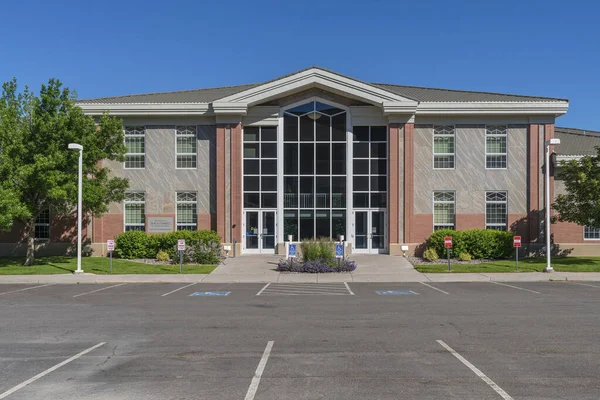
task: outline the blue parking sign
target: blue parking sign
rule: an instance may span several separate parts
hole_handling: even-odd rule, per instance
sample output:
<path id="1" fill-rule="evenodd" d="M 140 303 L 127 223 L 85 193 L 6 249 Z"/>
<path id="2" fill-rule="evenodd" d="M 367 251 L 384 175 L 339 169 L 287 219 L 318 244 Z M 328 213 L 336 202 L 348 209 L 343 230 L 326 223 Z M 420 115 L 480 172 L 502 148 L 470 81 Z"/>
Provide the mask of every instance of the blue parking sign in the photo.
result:
<path id="1" fill-rule="evenodd" d="M 335 250 L 336 254 L 336 258 L 343 258 L 344 252 L 343 244 L 336 244 Z"/>
<path id="2" fill-rule="evenodd" d="M 296 257 L 297 255 L 297 245 L 295 244 L 289 244 L 288 257 Z"/>

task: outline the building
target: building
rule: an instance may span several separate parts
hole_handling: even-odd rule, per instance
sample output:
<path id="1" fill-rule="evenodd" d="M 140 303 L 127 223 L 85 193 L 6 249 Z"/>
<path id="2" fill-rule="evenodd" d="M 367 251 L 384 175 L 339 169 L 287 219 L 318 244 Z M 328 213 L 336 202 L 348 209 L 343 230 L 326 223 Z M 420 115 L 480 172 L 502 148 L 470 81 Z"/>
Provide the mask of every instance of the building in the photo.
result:
<path id="1" fill-rule="evenodd" d="M 525 243 L 543 243 L 543 142 L 557 135 L 564 143 L 556 148 L 558 159 L 586 154 L 594 143 L 600 144 L 600 134 L 555 128 L 555 119 L 568 111 L 568 99 L 426 88 L 362 82 L 315 66 L 263 83 L 215 88 L 90 99 L 77 102 L 87 114 L 96 116 L 106 111 L 123 118 L 128 152 L 126 163 L 105 162 L 115 175 L 130 178 L 130 190 L 123 204 L 111 204 L 109 213 L 90 222 L 87 233 L 97 254 L 104 254 L 105 242 L 126 230 L 161 232 L 183 229 L 213 229 L 238 253 L 281 253 L 290 234 L 294 241 L 308 238 L 345 236 L 352 252 L 402 254 L 402 246 L 408 246 L 410 253 L 437 228 L 448 227 L 459 229 L 481 228 L 513 230 L 522 236 Z M 556 228 L 556 240 L 589 251 L 599 252 L 600 232 L 563 223 Z"/>

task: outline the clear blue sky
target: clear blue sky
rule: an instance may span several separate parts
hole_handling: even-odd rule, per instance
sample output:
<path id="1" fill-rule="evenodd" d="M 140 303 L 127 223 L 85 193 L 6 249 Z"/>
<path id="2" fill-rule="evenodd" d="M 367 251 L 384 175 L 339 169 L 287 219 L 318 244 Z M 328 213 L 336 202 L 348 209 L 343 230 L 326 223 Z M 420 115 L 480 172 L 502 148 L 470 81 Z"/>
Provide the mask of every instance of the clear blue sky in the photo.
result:
<path id="1" fill-rule="evenodd" d="M 318 65 L 362 80 L 398 84 L 536 95 L 570 98 L 570 111 L 557 121 L 557 125 L 600 130 L 600 33 L 597 22 L 600 6 L 595 2 L 541 0 L 475 1 L 382 1 L 374 0 L 352 1 L 212 1 L 146 0 L 60 1 L 3 0 L 0 12 L 0 82 L 16 76 L 20 82 L 38 90 L 41 83 L 54 76 L 78 92 L 80 98 L 187 89 L 260 82 L 313 65 Z"/>

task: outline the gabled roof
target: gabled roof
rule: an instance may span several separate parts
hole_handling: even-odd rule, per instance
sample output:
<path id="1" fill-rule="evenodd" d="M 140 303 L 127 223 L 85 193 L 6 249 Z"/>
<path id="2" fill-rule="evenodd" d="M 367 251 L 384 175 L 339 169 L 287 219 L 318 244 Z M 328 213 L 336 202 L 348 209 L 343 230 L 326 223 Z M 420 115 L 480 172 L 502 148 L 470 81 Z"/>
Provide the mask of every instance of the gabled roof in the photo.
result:
<path id="1" fill-rule="evenodd" d="M 561 144 L 555 147 L 556 153 L 560 156 L 580 156 L 593 155 L 597 154 L 595 147 L 600 145 L 600 132 L 571 128 L 559 127 L 555 127 L 555 136 L 561 140 Z"/>
<path id="2" fill-rule="evenodd" d="M 266 82 L 242 85 L 179 91 L 137 94 L 78 100 L 79 104 L 145 104 L 210 103 L 242 92 L 259 86 L 264 85 L 302 73 L 311 69 L 317 69 L 384 90 L 392 94 L 410 99 L 419 102 L 455 102 L 459 103 L 476 102 L 568 102 L 567 99 L 533 96 L 457 90 L 406 86 L 392 84 L 372 83 L 365 82 L 319 67 L 310 67 Z"/>

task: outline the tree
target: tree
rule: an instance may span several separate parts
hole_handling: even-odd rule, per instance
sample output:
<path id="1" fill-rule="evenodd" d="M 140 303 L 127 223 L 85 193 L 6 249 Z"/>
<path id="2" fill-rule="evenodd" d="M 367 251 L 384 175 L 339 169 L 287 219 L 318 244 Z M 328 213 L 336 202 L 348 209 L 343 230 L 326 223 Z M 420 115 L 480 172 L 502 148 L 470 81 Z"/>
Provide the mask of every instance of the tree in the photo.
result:
<path id="1" fill-rule="evenodd" d="M 36 217 L 49 208 L 53 217 L 71 217 L 76 213 L 78 165 L 78 152 L 67 149 L 68 144 L 73 142 L 83 145 L 83 203 L 84 215 L 100 216 L 108 211 L 108 203 L 122 201 L 128 186 L 128 180 L 109 176 L 109 170 L 100 166 L 103 159 L 124 161 L 125 151 L 122 123 L 119 119 L 105 114 L 100 117 L 97 124 L 92 116 L 87 116 L 75 104 L 75 96 L 56 79 L 50 79 L 47 85 L 42 85 L 38 97 L 26 87 L 22 93 L 18 91 L 17 80 L 13 79 L 3 85 L 0 105 L 0 229 L 7 230 L 14 228 L 13 220 L 22 224 L 27 245 L 26 265 L 33 265 L 35 246 L 34 238 Z"/>
<path id="2" fill-rule="evenodd" d="M 573 160 L 561 163 L 561 170 L 558 176 L 564 183 L 567 194 L 558 195 L 553 207 L 558 213 L 558 220 L 561 221 L 573 222 L 583 226 L 587 226 L 595 228 L 600 228 L 600 146 L 596 147 L 597 154 L 593 156 L 587 156 L 583 157 L 579 160 Z"/>

